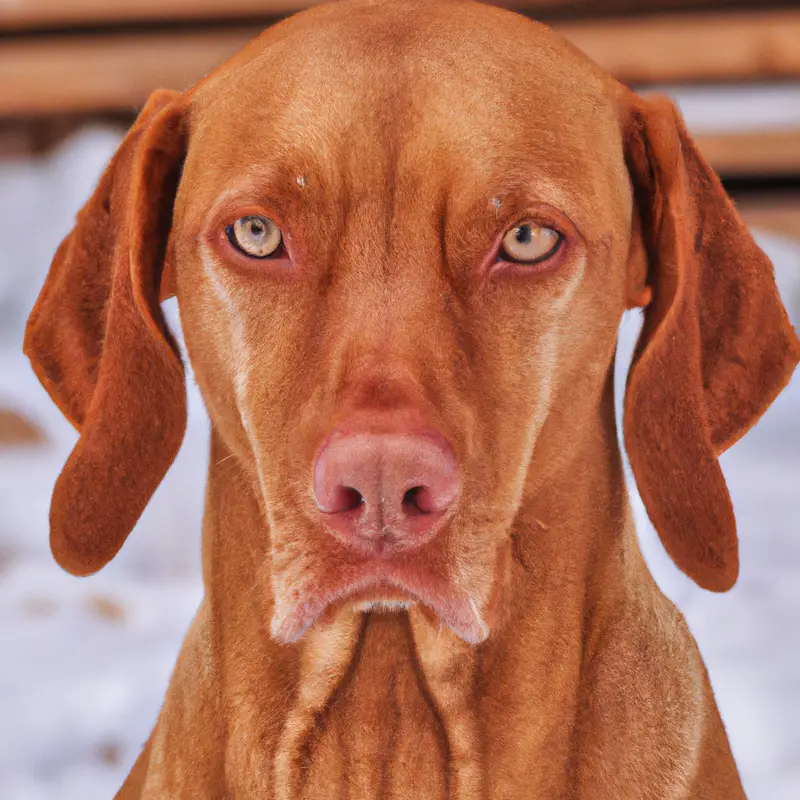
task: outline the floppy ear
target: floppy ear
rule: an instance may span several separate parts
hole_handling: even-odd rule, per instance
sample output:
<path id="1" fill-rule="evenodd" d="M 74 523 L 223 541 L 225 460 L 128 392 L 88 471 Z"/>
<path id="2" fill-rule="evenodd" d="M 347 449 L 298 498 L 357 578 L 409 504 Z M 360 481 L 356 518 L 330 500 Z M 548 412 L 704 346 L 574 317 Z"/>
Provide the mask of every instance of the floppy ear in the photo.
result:
<path id="1" fill-rule="evenodd" d="M 180 356 L 159 307 L 159 291 L 176 187 L 184 151 L 184 120 L 177 93 L 158 91 L 153 94 L 104 173 L 92 197 L 78 214 L 73 230 L 59 246 L 43 288 L 29 317 L 23 346 L 37 376 L 61 411 L 81 434 L 56 483 L 50 509 L 50 546 L 59 565 L 75 575 L 85 575 L 100 569 L 117 553 L 171 464 L 181 444 L 186 422 L 185 380 Z"/>
<path id="2" fill-rule="evenodd" d="M 629 458 L 644 505 L 669 555 L 680 569 L 706 590 L 725 591 L 733 586 L 738 576 L 738 544 L 731 501 L 717 457 L 748 431 L 786 385 L 800 357 L 800 347 L 775 286 L 772 265 L 753 240 L 720 183 L 688 135 L 675 106 L 667 98 L 641 99 L 632 94 L 624 131 L 626 152 L 648 264 L 647 279 L 652 294 L 628 378 L 624 416 L 624 435 Z"/>

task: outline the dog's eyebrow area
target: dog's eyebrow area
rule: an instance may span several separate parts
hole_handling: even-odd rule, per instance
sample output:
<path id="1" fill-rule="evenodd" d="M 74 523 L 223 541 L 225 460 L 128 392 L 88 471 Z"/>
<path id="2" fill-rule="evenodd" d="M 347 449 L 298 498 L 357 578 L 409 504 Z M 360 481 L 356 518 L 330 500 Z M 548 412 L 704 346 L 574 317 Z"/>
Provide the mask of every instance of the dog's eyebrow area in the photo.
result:
<path id="1" fill-rule="evenodd" d="M 585 213 L 580 203 L 575 201 L 568 192 L 559 187 L 558 183 L 550 179 L 535 178 L 531 179 L 517 177 L 512 181 L 494 183 L 493 187 L 481 193 L 481 199 L 474 204 L 474 214 L 486 215 L 487 205 L 495 219 L 504 220 L 524 213 L 528 210 L 534 213 L 538 210 L 542 214 L 550 213 L 566 216 L 577 228 L 578 222 Z"/>
<path id="2" fill-rule="evenodd" d="M 445 211 L 445 222 L 449 230 L 452 225 L 454 234 L 458 229 L 477 228 L 482 236 L 492 238 L 503 234 L 516 225 L 530 223 L 554 229 L 568 239 L 576 238 L 589 246 L 594 240 L 606 240 L 612 224 L 561 186 L 554 179 L 537 177 L 532 179 L 516 176 L 511 180 L 492 182 L 475 201 L 463 208 L 456 199 L 450 201 Z"/>
<path id="3" fill-rule="evenodd" d="M 309 195 L 309 179 L 307 173 L 302 173 L 288 166 L 249 166 L 242 177 L 226 177 L 223 187 L 212 201 L 206 214 L 206 221 L 216 220 L 227 213 L 235 213 L 237 209 L 250 206 L 264 206 L 286 217 L 299 203 L 303 203 Z"/>

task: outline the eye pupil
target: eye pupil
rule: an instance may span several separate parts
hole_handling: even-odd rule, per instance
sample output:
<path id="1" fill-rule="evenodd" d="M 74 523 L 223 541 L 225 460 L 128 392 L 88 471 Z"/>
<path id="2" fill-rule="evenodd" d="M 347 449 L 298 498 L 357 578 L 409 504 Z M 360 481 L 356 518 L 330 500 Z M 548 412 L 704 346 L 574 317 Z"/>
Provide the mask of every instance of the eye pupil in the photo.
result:
<path id="1" fill-rule="evenodd" d="M 533 237 L 531 226 L 526 224 L 516 228 L 515 235 L 516 240 L 521 244 L 526 244 L 530 243 Z"/>

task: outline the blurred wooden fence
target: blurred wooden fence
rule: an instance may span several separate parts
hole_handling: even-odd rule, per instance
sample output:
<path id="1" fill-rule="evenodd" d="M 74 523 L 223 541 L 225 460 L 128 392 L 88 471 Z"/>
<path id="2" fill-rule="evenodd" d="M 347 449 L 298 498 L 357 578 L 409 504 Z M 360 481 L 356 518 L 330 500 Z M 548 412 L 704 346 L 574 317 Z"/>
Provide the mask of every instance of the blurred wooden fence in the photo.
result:
<path id="1" fill-rule="evenodd" d="M 312 0 L 0 0 L 0 134 L 24 139 L 28 133 L 57 132 L 88 115 L 117 114 L 126 120 L 156 86 L 184 89 L 277 19 L 316 3 Z M 638 88 L 661 83 L 716 83 L 800 80 L 800 3 L 790 2 L 755 3 L 742 0 L 527 0 L 501 0 L 496 2 L 548 22 L 619 79 Z M 722 176 L 755 176 L 772 178 L 792 192 L 781 192 L 779 229 L 800 232 L 800 126 L 697 136 L 701 147 Z M 769 207 L 760 191 L 760 219 L 769 221 Z"/>

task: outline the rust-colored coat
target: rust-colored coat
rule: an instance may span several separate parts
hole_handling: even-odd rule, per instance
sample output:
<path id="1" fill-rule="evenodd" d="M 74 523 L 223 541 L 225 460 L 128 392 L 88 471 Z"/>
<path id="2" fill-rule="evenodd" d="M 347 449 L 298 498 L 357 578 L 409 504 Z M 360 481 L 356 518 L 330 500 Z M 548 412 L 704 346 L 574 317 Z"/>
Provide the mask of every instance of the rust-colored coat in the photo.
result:
<path id="1" fill-rule="evenodd" d="M 612 373 L 618 323 L 625 308 L 645 306 L 645 322 L 627 386 L 624 434 L 633 470 L 649 514 L 675 563 L 702 586 L 719 592 L 731 588 L 738 574 L 736 527 L 717 456 L 747 431 L 789 380 L 800 350 L 774 285 L 772 271 L 667 99 L 642 99 L 609 77 L 551 30 L 512 13 L 473 3 L 347 0 L 296 15 L 277 25 L 184 94 L 160 90 L 152 96 L 59 250 L 29 322 L 25 345 L 38 377 L 82 435 L 55 486 L 51 515 L 52 550 L 63 568 L 80 575 L 100 569 L 122 545 L 181 445 L 186 413 L 182 362 L 159 309 L 159 295 L 177 294 L 187 348 L 212 420 L 212 448 L 203 537 L 205 598 L 185 639 L 158 723 L 118 798 L 399 798 L 732 799 L 744 796 L 703 663 L 682 617 L 654 584 L 639 551 L 625 488 L 613 412 Z M 329 534 L 309 490 L 314 455 L 333 426 L 353 413 L 422 420 L 449 439 L 463 477 L 461 493 L 420 567 L 469 610 L 474 642 L 458 636 L 421 603 L 393 613 L 366 612 L 346 600 L 316 609 L 313 598 L 358 578 L 360 563 Z M 490 268 L 498 237 L 525 219 L 561 232 L 563 245 L 545 265 Z M 288 253 L 269 263 L 249 260 L 229 247 L 224 228 L 249 212 L 277 221 Z"/>

